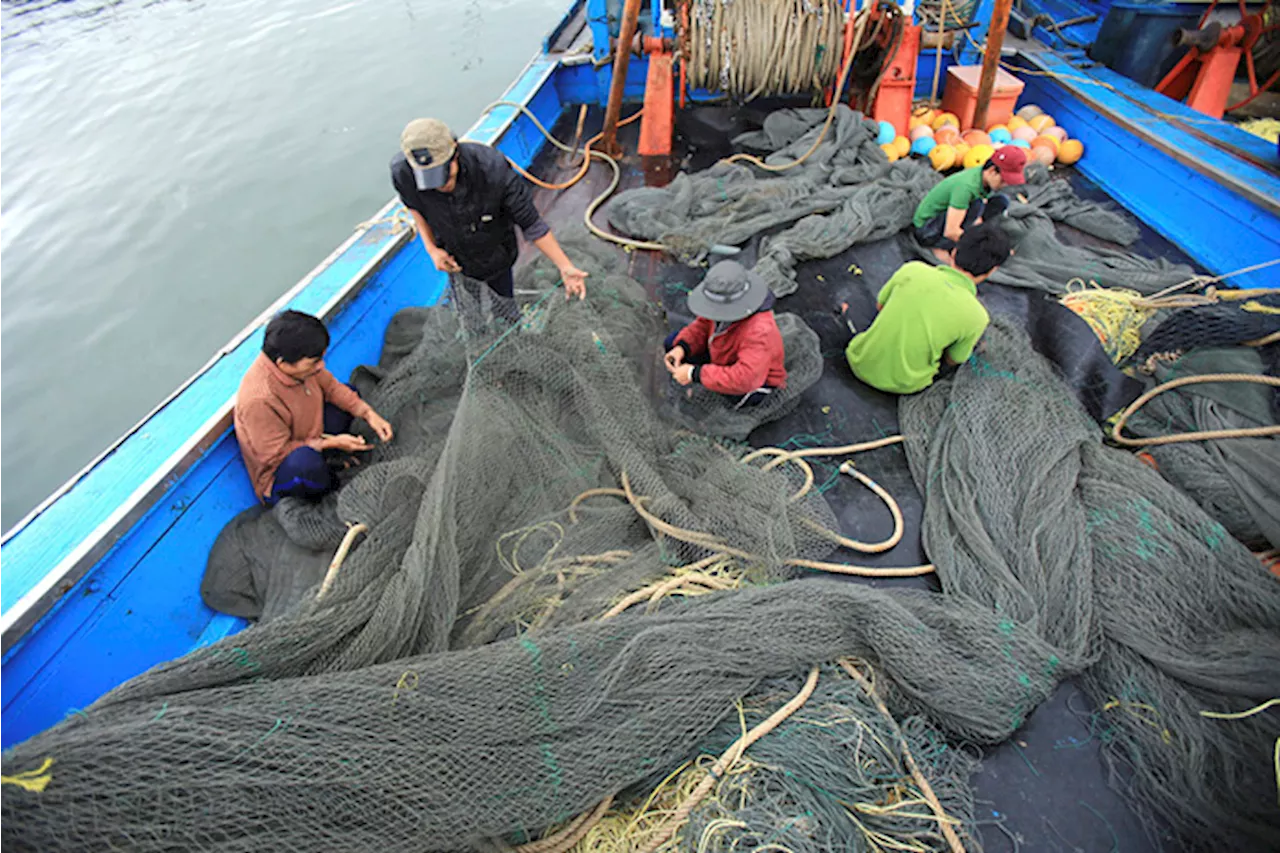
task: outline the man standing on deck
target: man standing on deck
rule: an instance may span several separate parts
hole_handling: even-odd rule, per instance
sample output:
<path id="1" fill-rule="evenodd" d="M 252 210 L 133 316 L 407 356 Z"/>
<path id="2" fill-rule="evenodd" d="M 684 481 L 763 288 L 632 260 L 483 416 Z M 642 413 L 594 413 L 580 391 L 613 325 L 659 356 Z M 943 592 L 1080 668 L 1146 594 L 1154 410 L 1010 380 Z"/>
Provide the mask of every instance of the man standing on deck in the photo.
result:
<path id="1" fill-rule="evenodd" d="M 391 162 L 392 183 L 413 219 L 427 253 L 437 269 L 447 273 L 460 273 L 470 280 L 485 282 L 495 295 L 513 300 L 513 267 L 518 254 L 515 226 L 556 266 L 565 285 L 566 297 L 584 298 L 586 273 L 572 265 L 534 205 L 528 183 L 513 170 L 500 152 L 483 144 L 457 141 L 447 126 L 437 119 L 425 118 L 409 122 L 401 135 L 401 150 Z M 495 311 L 513 319 L 516 314 L 512 301 L 497 303 Z M 466 285 L 474 297 L 480 296 L 476 285 Z"/>
<path id="2" fill-rule="evenodd" d="M 931 189 L 918 206 L 913 218 L 914 234 L 920 245 L 931 249 L 940 262 L 950 264 L 950 254 L 964 231 L 974 225 L 1001 215 L 1007 209 L 1008 199 L 1003 196 L 990 197 L 993 193 L 1006 186 L 1016 186 L 1025 184 L 1026 151 L 1016 146 L 1004 146 L 997 150 L 985 165 L 966 169 L 948 177 Z"/>
<path id="3" fill-rule="evenodd" d="M 350 454 L 371 449 L 363 437 L 348 433 L 354 417 L 363 418 L 383 442 L 392 440 L 393 428 L 352 388 L 339 382 L 325 367 L 323 358 L 329 344 L 329 333 L 320 319 L 297 311 L 283 311 L 267 324 L 262 350 L 242 380 L 235 403 L 234 422 L 237 440 L 256 495 L 269 506 L 284 496 L 315 500 L 338 486 L 330 466 L 341 467 L 351 461 Z"/>
<path id="4" fill-rule="evenodd" d="M 943 365 L 956 366 L 968 360 L 990 321 L 986 310 L 977 298 L 976 287 L 1012 255 L 1012 242 L 998 223 L 986 223 L 967 229 L 949 254 L 951 266 L 934 266 L 919 261 L 907 262 L 885 283 L 877 298 L 878 313 L 869 329 L 854 336 L 846 348 L 846 358 L 854 374 L 866 384 L 892 394 L 912 394 L 929 387 Z"/>

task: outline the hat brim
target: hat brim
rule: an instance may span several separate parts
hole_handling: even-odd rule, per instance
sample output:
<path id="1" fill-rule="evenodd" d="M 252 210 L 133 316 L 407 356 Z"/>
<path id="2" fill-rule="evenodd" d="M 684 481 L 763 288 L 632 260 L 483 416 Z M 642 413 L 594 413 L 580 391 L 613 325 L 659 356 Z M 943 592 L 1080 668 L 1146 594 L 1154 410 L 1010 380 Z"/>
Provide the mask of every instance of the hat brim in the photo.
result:
<path id="1" fill-rule="evenodd" d="M 743 319 L 753 314 L 764 304 L 769 292 L 768 285 L 763 278 L 752 270 L 747 270 L 748 289 L 742 296 L 731 302 L 717 302 L 707 297 L 704 284 L 700 284 L 688 294 L 687 303 L 689 311 L 695 315 L 717 322 L 731 322 Z"/>
<path id="2" fill-rule="evenodd" d="M 418 167 L 409 161 L 413 172 L 417 189 L 421 191 L 438 189 L 448 182 L 451 160 L 444 163 L 426 168 Z"/>

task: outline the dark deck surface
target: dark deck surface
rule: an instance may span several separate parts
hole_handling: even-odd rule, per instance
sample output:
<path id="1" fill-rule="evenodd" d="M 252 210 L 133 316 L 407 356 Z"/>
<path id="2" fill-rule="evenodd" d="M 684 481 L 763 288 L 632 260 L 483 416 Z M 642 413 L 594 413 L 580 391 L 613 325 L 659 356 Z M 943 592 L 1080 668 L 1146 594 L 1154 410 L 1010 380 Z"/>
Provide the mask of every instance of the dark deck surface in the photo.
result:
<path id="1" fill-rule="evenodd" d="M 987 750 L 974 781 L 979 801 L 977 815 L 986 851 L 1123 851 L 1131 853 L 1161 849 L 1148 835 L 1118 793 L 1110 785 L 1099 741 L 1091 735 L 1092 703 L 1071 681 L 1035 712 L 1013 740 Z M 777 310 L 799 314 L 819 335 L 827 363 L 822 378 L 804 394 L 798 410 L 784 419 L 757 429 L 749 439 L 754 446 L 781 445 L 800 436 L 815 445 L 842 445 L 899 433 L 896 397 L 871 389 L 853 377 L 842 354 L 851 334 L 832 309 L 847 300 L 858 327 L 864 329 L 875 315 L 875 295 L 892 273 L 910 257 L 896 238 L 853 247 L 838 257 L 798 267 L 799 292 L 778 301 Z M 1087 409 L 1110 414 L 1137 392 L 1109 363 L 1089 328 L 1071 312 L 1036 292 L 983 284 L 979 294 L 991 313 L 1016 316 L 1025 323 L 1037 348 L 1061 368 Z M 905 566 L 928 562 L 920 545 L 921 498 L 912 481 L 901 445 L 858 455 L 858 465 L 899 501 L 907 527 L 901 544 L 883 555 L 842 554 L 828 558 L 872 566 Z M 729 136 L 754 127 L 767 108 L 701 107 L 678 114 L 678 151 L 672 163 L 679 169 L 697 171 L 729 153 Z M 851 479 L 843 479 L 825 495 L 838 516 L 844 535 L 875 542 L 892 533 L 892 520 L 880 500 Z M 705 271 L 647 253 L 630 255 L 630 273 L 664 303 L 673 329 L 689 320 L 682 289 L 671 284 L 695 285 Z M 609 170 L 596 165 L 581 183 L 559 194 L 538 190 L 537 201 L 553 229 L 579 224 L 588 201 L 608 186 Z M 1189 262 L 1176 248 L 1144 226 L 1141 240 L 1130 249 L 1146 256 Z M 644 184 L 646 171 L 634 154 L 623 161 L 623 189 Z M 852 583 L 937 588 L 933 577 L 894 580 L 848 579 Z M 533 171 L 545 180 L 562 180 L 570 174 L 546 154 Z M 1077 174 L 1065 172 L 1082 197 L 1105 201 L 1106 193 Z M 1095 239 L 1063 226 L 1059 234 L 1066 243 L 1099 243 Z M 638 132 L 638 122 L 620 131 L 620 141 L 632 152 Z M 755 261 L 755 240 L 737 258 L 749 267 Z M 562 140 L 572 138 L 573 120 L 553 129 Z M 599 129 L 601 116 L 595 110 L 586 123 L 590 134 Z"/>

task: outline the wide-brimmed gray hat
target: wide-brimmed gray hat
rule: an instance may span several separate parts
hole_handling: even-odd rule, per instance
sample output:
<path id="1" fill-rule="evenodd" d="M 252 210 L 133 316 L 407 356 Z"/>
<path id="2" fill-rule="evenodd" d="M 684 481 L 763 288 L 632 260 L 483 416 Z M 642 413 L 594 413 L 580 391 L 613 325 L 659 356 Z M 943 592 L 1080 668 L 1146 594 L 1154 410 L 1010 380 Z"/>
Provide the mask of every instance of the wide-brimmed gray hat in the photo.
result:
<path id="1" fill-rule="evenodd" d="M 689 293 L 687 300 L 688 308 L 693 314 L 718 322 L 730 322 L 742 319 L 756 312 L 764 303 L 769 293 L 768 285 L 759 275 L 733 260 L 723 260 L 712 266 L 701 283 Z"/>

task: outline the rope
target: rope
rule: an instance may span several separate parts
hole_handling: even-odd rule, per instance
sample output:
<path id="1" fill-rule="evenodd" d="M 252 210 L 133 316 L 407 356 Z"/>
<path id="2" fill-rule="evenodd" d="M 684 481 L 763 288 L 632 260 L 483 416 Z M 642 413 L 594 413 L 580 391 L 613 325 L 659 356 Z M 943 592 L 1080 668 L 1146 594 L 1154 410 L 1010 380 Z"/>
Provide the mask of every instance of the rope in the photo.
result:
<path id="1" fill-rule="evenodd" d="M 722 91 L 747 103 L 762 94 L 789 94 L 809 89 L 819 93 L 836 76 L 844 22 L 842 0 L 698 0 L 692 3 L 688 19 L 682 22 L 684 59 L 689 86 Z"/>
<path id="2" fill-rule="evenodd" d="M 841 659 L 837 662 L 851 677 L 855 679 L 889 722 L 898 742 L 899 749 L 908 768 L 937 819 L 942 832 L 953 853 L 965 853 L 963 845 L 951 826 L 960 822 L 947 815 L 932 788 L 920 770 L 909 748 L 908 743 L 897 722 L 874 689 L 872 684 L 848 659 Z"/>
<path id="3" fill-rule="evenodd" d="M 517 853 L 564 853 L 574 847 L 600 820 L 613 802 L 614 795 L 607 796 L 589 812 L 582 813 L 565 827 L 554 835 L 512 848 Z"/>
<path id="4" fill-rule="evenodd" d="M 840 74 L 826 119 L 822 127 L 810 148 L 796 160 L 786 164 L 770 165 L 752 155 L 741 153 L 725 158 L 722 163 L 748 162 L 763 170 L 771 172 L 781 172 L 800 165 L 804 162 L 817 150 L 828 132 L 836 114 L 846 82 L 861 43 L 862 36 L 870 16 L 868 7 L 859 16 L 853 42 Z"/>
<path id="5" fill-rule="evenodd" d="M 799 693 L 765 720 L 750 730 L 731 745 L 714 763 L 703 780 L 685 801 L 640 849 L 640 853 L 653 853 L 667 841 L 687 820 L 692 811 L 741 757 L 747 748 L 774 729 L 798 710 L 805 704 L 816 688 L 819 672 L 815 666 L 809 673 L 805 683 Z"/>
<path id="6" fill-rule="evenodd" d="M 1162 384 L 1141 395 L 1119 415 L 1113 427 L 1111 437 L 1119 445 L 1130 447 L 1161 445 L 1190 441 L 1280 435 L 1280 425 L 1234 429 L 1201 431 L 1145 438 L 1132 438 L 1122 435 L 1122 429 L 1127 422 L 1139 409 L 1156 396 L 1169 390 L 1187 385 L 1214 382 L 1252 382 L 1280 388 L 1280 378 L 1255 374 L 1222 373 L 1182 377 Z"/>
<path id="7" fill-rule="evenodd" d="M 354 543 L 355 538 L 369 529 L 364 523 L 358 523 L 349 526 L 328 568 L 316 597 L 317 602 L 322 600 L 330 590 L 345 559 Z"/>

